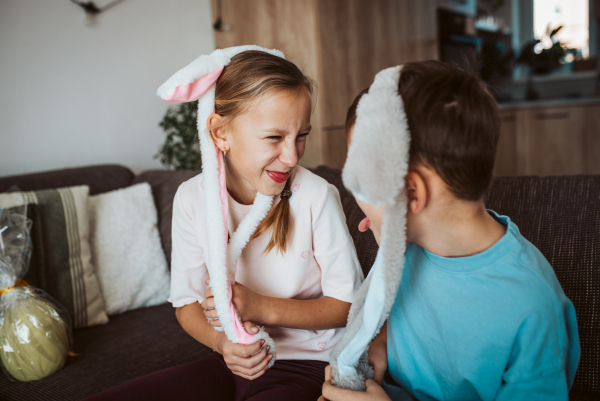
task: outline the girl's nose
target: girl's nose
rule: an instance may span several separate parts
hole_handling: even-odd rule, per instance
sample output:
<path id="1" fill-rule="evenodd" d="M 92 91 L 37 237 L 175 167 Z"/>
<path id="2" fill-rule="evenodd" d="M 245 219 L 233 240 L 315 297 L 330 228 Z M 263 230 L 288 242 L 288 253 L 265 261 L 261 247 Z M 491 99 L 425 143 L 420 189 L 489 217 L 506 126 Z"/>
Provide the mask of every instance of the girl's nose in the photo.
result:
<path id="1" fill-rule="evenodd" d="M 298 150 L 296 144 L 294 140 L 286 140 L 283 144 L 279 159 L 283 164 L 287 166 L 292 167 L 296 166 L 298 159 Z"/>

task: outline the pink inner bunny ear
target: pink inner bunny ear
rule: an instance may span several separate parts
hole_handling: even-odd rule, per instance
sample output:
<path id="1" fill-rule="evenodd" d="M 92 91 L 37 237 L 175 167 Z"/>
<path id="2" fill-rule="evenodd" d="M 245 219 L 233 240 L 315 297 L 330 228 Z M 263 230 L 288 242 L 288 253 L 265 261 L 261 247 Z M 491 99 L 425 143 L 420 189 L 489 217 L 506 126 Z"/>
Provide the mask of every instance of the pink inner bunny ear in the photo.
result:
<path id="1" fill-rule="evenodd" d="M 178 104 L 193 101 L 199 99 L 218 78 L 223 70 L 223 66 L 218 69 L 190 83 L 181 85 L 175 88 L 174 92 L 162 97 L 162 99 L 172 103 Z"/>

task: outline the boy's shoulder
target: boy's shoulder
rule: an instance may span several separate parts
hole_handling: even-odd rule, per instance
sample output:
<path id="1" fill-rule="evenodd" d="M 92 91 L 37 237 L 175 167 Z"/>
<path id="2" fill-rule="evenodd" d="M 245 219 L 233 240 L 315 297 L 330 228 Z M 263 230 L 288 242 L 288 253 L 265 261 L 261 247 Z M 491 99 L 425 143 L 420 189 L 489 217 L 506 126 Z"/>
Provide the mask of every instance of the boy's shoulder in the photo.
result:
<path id="1" fill-rule="evenodd" d="M 457 258 L 445 258 L 434 255 L 418 246 L 411 244 L 407 250 L 407 262 L 413 265 L 411 269 L 418 269 L 421 263 L 434 265 L 440 274 L 434 273 L 432 277 L 442 285 L 447 281 L 453 281 L 458 276 L 462 277 L 464 287 L 460 290 L 475 294 L 484 294 L 490 301 L 493 297 L 498 303 L 517 306 L 521 310 L 526 313 L 542 310 L 549 312 L 565 301 L 566 297 L 551 265 L 538 248 L 522 236 L 516 224 L 507 217 L 490 211 L 493 217 L 506 227 L 506 233 L 497 243 L 482 253 L 470 256 Z"/>
<path id="2" fill-rule="evenodd" d="M 503 282 L 503 294 L 516 302 L 523 315 L 549 316 L 561 314 L 561 305 L 570 302 L 566 296 L 551 265 L 539 249 L 523 236 L 515 223 L 511 221 L 509 217 L 500 215 L 494 212 L 490 211 L 496 219 L 507 226 L 507 235 L 509 239 L 504 250 L 505 256 L 498 259 L 497 263 L 492 268 L 492 275 L 499 282 Z"/>
<path id="3" fill-rule="evenodd" d="M 546 258 L 539 249 L 523 236 L 515 223 L 510 220 L 507 216 L 497 216 L 504 219 L 507 223 L 507 234 L 514 238 L 513 245 L 510 249 L 507 249 L 507 259 L 501 262 L 513 264 L 529 278 L 533 282 L 537 282 L 544 288 L 553 292 L 561 288 L 554 271 L 552 267 Z M 500 263 L 500 269 L 504 264 Z"/>

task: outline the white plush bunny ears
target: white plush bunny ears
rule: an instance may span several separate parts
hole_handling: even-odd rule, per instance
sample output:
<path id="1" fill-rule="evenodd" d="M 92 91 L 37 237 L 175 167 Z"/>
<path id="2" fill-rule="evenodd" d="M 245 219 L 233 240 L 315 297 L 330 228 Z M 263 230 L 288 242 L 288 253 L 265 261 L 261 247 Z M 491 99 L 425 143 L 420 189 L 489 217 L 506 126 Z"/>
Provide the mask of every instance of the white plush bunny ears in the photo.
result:
<path id="1" fill-rule="evenodd" d="M 214 111 L 216 82 L 221 73 L 235 55 L 248 50 L 262 51 L 285 59 L 282 51 L 265 49 L 257 46 L 249 45 L 216 50 L 208 55 L 202 55 L 170 77 L 157 91 L 157 95 L 163 99 L 176 104 L 198 100 L 198 116 L 197 120 L 203 171 L 205 214 L 208 247 L 207 264 L 219 319 L 228 339 L 236 343 L 249 344 L 261 339 L 266 339 L 266 345 L 270 345 L 273 356 L 270 366 L 276 361 L 275 344 L 262 328 L 258 334 L 253 335 L 246 332 L 231 301 L 231 283 L 235 282 L 236 265 L 240 254 L 258 225 L 265 218 L 271 207 L 274 198 L 258 193 L 251 211 L 240 224 L 228 243 L 228 200 L 223 155 L 216 146 L 206 127 L 207 119 Z"/>
<path id="2" fill-rule="evenodd" d="M 397 66 L 379 72 L 369 90 L 359 101 L 356 112 L 356 120 L 347 159 L 342 174 L 344 184 L 358 198 L 370 204 L 384 206 L 381 244 L 374 264 L 367 278 L 361 287 L 351 308 L 346 330 L 341 340 L 331 353 L 330 360 L 333 370 L 333 382 L 336 386 L 356 390 L 365 390 L 364 380 L 373 376 L 372 368 L 368 365 L 366 350 L 387 319 L 401 281 L 406 245 L 406 205 L 405 178 L 408 171 L 410 136 L 402 98 L 397 94 L 401 67 Z"/>

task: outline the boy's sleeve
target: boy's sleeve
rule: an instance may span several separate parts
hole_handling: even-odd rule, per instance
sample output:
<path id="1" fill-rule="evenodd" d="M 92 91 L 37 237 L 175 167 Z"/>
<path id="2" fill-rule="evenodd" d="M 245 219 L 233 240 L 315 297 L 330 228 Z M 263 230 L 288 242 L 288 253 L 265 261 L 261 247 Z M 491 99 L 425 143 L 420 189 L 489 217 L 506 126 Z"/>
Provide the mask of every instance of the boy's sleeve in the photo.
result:
<path id="1" fill-rule="evenodd" d="M 201 302 L 205 299 L 203 295 L 207 288 L 204 282 L 209 278 L 208 272 L 205 264 L 204 251 L 198 243 L 198 239 L 194 231 L 192 219 L 183 206 L 181 191 L 181 185 L 174 196 L 172 224 L 171 282 L 169 302 L 175 307 L 180 307 L 195 302 Z"/>
<path id="2" fill-rule="evenodd" d="M 528 317 L 523 323 L 513 346 L 509 363 L 503 375 L 503 383 L 496 397 L 496 401 L 534 401 L 538 400 L 551 401 L 556 400 L 566 401 L 569 397 L 569 392 L 579 359 L 579 341 L 577 336 L 575 315 L 573 307 L 563 310 L 555 305 L 551 306 L 541 301 L 539 309 Z"/>
<path id="3" fill-rule="evenodd" d="M 324 296 L 335 298 L 339 300 L 351 303 L 364 278 L 356 253 L 353 241 L 348 230 L 338 191 L 333 185 L 328 183 L 324 196 L 313 215 L 313 246 L 314 256 L 320 266 L 322 274 L 321 279 L 321 284 Z"/>

